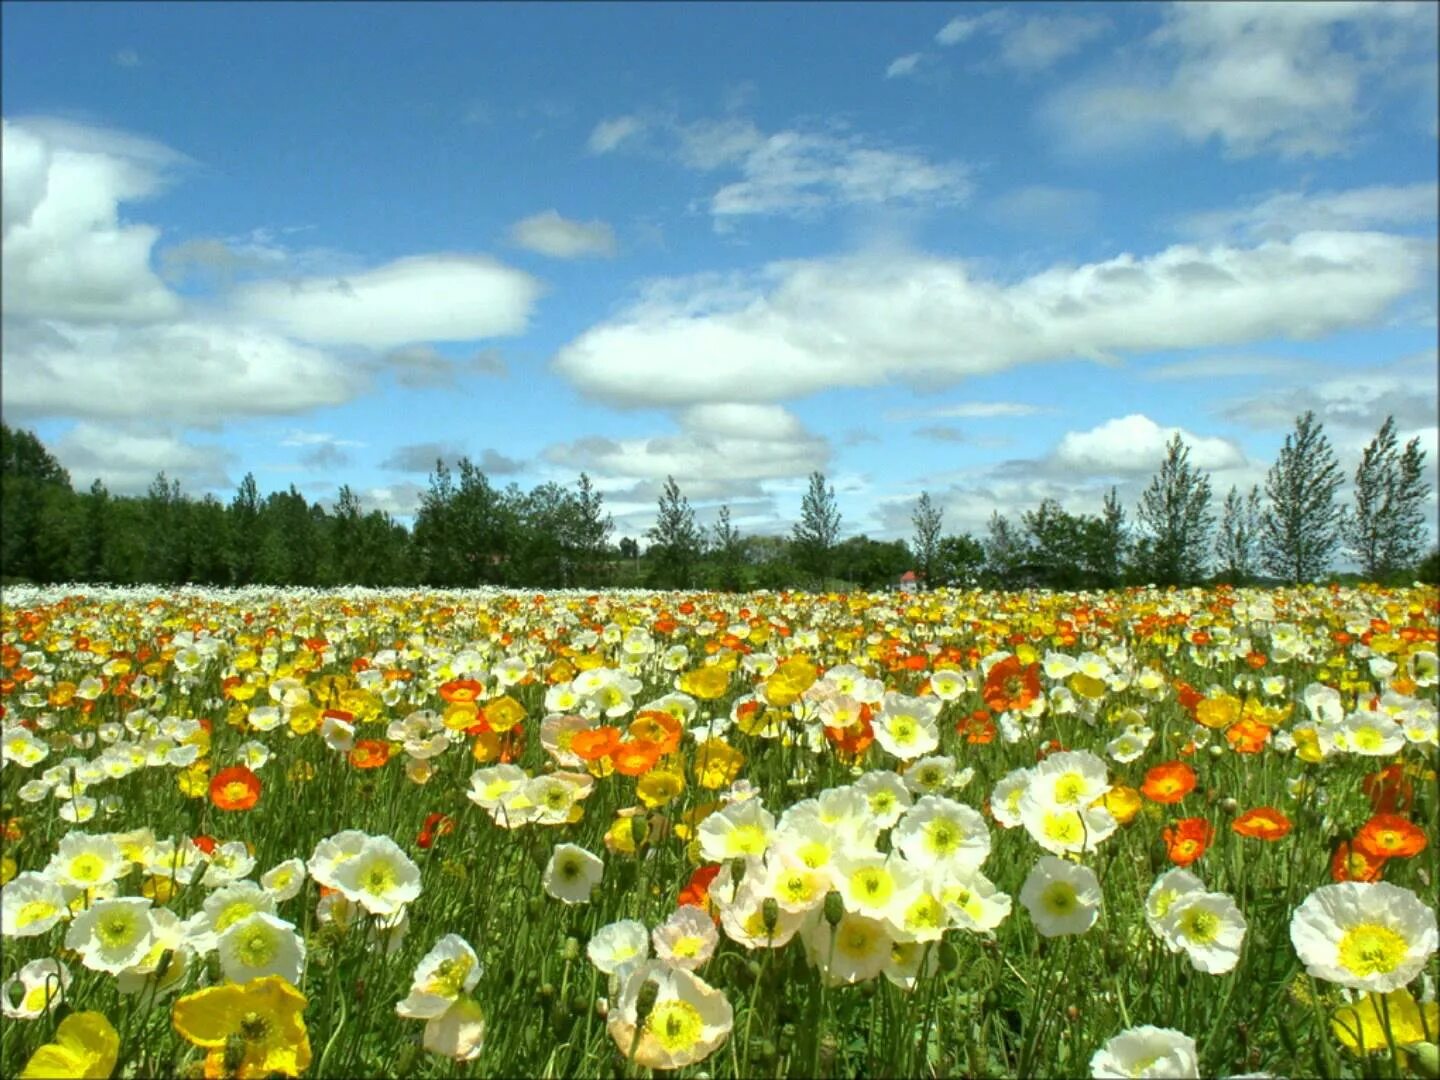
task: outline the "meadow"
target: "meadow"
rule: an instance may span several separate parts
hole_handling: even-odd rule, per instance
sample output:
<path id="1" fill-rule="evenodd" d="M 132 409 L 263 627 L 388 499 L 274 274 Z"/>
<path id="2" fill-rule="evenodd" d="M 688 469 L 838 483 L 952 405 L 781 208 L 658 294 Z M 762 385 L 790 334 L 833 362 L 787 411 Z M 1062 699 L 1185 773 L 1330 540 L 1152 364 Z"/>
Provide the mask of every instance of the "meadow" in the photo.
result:
<path id="1" fill-rule="evenodd" d="M 768 593 L 8 589 L 0 616 L 3 986 L 0 1076 L 437 1076 L 1436 1076 L 1437 616 L 1436 588 L 1319 587 L 1090 592 Z"/>

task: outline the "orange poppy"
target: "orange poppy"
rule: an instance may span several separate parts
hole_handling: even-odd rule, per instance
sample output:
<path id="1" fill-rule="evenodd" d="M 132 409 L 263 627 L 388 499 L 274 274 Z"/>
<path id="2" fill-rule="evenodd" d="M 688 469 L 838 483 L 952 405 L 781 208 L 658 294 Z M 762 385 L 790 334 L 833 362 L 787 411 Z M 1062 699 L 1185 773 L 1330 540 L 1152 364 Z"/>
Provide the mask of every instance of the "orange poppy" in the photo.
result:
<path id="1" fill-rule="evenodd" d="M 873 727 L 870 718 L 870 709 L 863 706 L 858 715 L 858 722 L 840 730 L 825 726 L 824 733 L 826 738 L 844 759 L 854 759 L 863 754 L 874 741 Z"/>
<path id="2" fill-rule="evenodd" d="M 1154 767 L 1147 771 L 1141 790 L 1144 796 L 1154 802 L 1165 804 L 1178 803 L 1196 787 L 1197 779 L 1194 770 L 1186 763 L 1173 761 Z"/>
<path id="3" fill-rule="evenodd" d="M 1414 797 L 1413 787 L 1404 775 L 1403 766 L 1397 761 L 1375 773 L 1366 776 L 1362 782 L 1362 789 L 1371 803 L 1373 811 L 1378 814 L 1393 814 L 1413 807 Z"/>
<path id="4" fill-rule="evenodd" d="M 982 691 L 982 698 L 992 711 L 998 713 L 1026 708 L 1038 698 L 1042 692 L 1039 676 L 1040 665 L 1036 663 L 1023 667 L 1018 657 L 1012 655 L 992 666 L 987 674 Z"/>
<path id="5" fill-rule="evenodd" d="M 1250 717 L 1245 717 L 1225 731 L 1226 739 L 1235 751 L 1242 754 L 1255 754 L 1261 752 L 1270 738 L 1272 730 L 1269 726 Z"/>
<path id="6" fill-rule="evenodd" d="M 416 841 L 418 846 L 423 849 L 429 849 L 433 844 L 436 837 L 448 835 L 455 831 L 455 823 L 454 819 L 439 812 L 433 812 L 426 817 Z"/>
<path id="7" fill-rule="evenodd" d="M 628 730 L 630 736 L 658 743 L 662 755 L 673 753 L 679 748 L 684 728 L 671 714 L 662 710 L 646 710 L 640 712 L 630 724 Z"/>
<path id="8" fill-rule="evenodd" d="M 1193 717 L 1199 704 L 1206 699 L 1204 695 L 1183 681 L 1176 681 L 1175 686 L 1178 703 Z"/>
<path id="9" fill-rule="evenodd" d="M 441 698 L 450 703 L 472 703 L 477 701 L 483 692 L 483 685 L 474 679 L 454 679 L 440 686 L 438 691 Z"/>
<path id="10" fill-rule="evenodd" d="M 611 755 L 616 771 L 624 775 L 639 776 L 647 772 L 654 766 L 661 756 L 660 745 L 654 742 L 642 739 L 627 739 L 618 744 Z"/>
<path id="11" fill-rule="evenodd" d="M 1357 848 L 1347 841 L 1342 841 L 1337 847 L 1331 861 L 1331 874 L 1334 881 L 1342 883 L 1350 881 L 1363 882 L 1375 882 L 1382 878 L 1386 858 L 1372 856 Z"/>
<path id="12" fill-rule="evenodd" d="M 689 880 L 679 893 L 678 902 L 679 906 L 692 906 L 704 909 L 715 919 L 715 913 L 707 890 L 722 867 L 717 864 L 707 864 L 699 867 L 693 872 Z"/>
<path id="13" fill-rule="evenodd" d="M 1427 845 L 1427 838 L 1423 830 L 1402 816 L 1393 814 L 1376 814 L 1355 834 L 1354 847 L 1369 856 L 1379 858 L 1412 857 L 1422 851 Z"/>
<path id="14" fill-rule="evenodd" d="M 363 739 L 356 741 L 348 756 L 350 764 L 357 769 L 369 769 L 378 768 L 386 764 L 391 754 L 390 744 L 386 741 L 373 739 Z"/>
<path id="15" fill-rule="evenodd" d="M 596 761 L 609 756 L 621 742 L 621 732 L 616 728 L 608 725 L 579 731 L 573 736 L 570 746 L 572 752 L 586 762 Z"/>
<path id="16" fill-rule="evenodd" d="M 980 709 L 959 721 L 955 728 L 956 734 L 965 736 L 967 743 L 984 745 L 993 741 L 997 733 L 995 724 L 986 710 Z"/>
<path id="17" fill-rule="evenodd" d="M 1163 829 L 1162 837 L 1167 846 L 1167 857 L 1176 865 L 1184 867 L 1191 865 L 1204 854 L 1213 838 L 1213 829 L 1204 818 L 1185 818 L 1177 822 L 1175 827 Z"/>
<path id="18" fill-rule="evenodd" d="M 257 775 L 245 766 L 234 766 L 220 771 L 213 777 L 210 787 L 211 802 L 219 809 L 227 811 L 245 811 L 257 804 L 261 791 L 261 783 Z"/>
<path id="19" fill-rule="evenodd" d="M 1270 807 L 1260 807 L 1246 812 L 1238 817 L 1232 824 L 1232 831 L 1242 836 L 1268 841 L 1278 840 L 1289 833 L 1292 826 L 1288 818 L 1278 810 Z"/>

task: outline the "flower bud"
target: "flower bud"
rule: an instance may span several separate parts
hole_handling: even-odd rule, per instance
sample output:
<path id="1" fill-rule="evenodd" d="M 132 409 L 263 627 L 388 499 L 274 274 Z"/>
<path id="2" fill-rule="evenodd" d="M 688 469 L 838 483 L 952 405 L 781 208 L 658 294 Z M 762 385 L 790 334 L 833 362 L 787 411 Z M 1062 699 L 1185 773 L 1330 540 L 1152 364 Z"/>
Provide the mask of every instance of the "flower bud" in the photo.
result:
<path id="1" fill-rule="evenodd" d="M 768 937 L 772 936 L 778 922 L 780 910 L 777 900 L 773 897 L 767 897 L 763 900 L 761 909 L 762 921 Z"/>
<path id="2" fill-rule="evenodd" d="M 958 951 L 954 944 L 946 938 L 940 942 L 937 954 L 938 965 L 941 971 L 951 973 L 958 969 L 960 959 Z"/>
<path id="3" fill-rule="evenodd" d="M 636 1002 L 636 1030 L 642 1029 L 654 1007 L 658 994 L 658 987 L 652 979 L 647 979 L 639 989 Z"/>
<path id="4" fill-rule="evenodd" d="M 638 814 L 630 819 L 630 828 L 632 841 L 637 849 L 644 845 L 648 837 L 649 831 L 649 821 L 642 815 Z"/>
<path id="5" fill-rule="evenodd" d="M 843 898 L 838 891 L 832 889 L 826 895 L 823 908 L 824 916 L 828 924 L 833 928 L 837 926 L 844 916 L 844 907 Z"/>
<path id="6" fill-rule="evenodd" d="M 747 863 L 744 857 L 737 857 L 730 862 L 730 875 L 733 882 L 737 887 L 745 875 Z"/>

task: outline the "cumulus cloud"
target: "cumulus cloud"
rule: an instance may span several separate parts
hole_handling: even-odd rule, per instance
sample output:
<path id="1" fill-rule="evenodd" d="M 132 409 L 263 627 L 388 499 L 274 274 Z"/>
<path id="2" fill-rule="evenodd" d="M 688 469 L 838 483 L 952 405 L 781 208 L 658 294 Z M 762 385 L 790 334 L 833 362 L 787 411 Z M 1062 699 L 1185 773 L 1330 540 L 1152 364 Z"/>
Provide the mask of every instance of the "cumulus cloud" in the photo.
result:
<path id="1" fill-rule="evenodd" d="M 273 325 L 291 335 L 310 342 L 387 348 L 418 341 L 461 341 L 522 333 L 540 293 L 540 284 L 529 275 L 482 256 L 438 254 L 404 258 L 372 270 L 351 275 L 247 284 L 236 291 L 233 304 L 243 316 Z"/>
<path id="2" fill-rule="evenodd" d="M 1401 185 L 1374 185 L 1351 189 L 1310 193 L 1294 191 L 1274 193 L 1240 208 L 1204 212 L 1184 217 L 1179 223 L 1182 232 L 1207 237 L 1236 235 L 1263 239 L 1284 238 L 1309 230 L 1360 230 L 1376 228 L 1402 228 L 1435 224 L 1440 203 L 1440 186 L 1433 182 L 1423 182 Z"/>
<path id="3" fill-rule="evenodd" d="M 1290 157 L 1330 155 L 1347 149 L 1367 114 L 1361 93 L 1406 69 L 1433 64 L 1434 5 L 1376 3 L 1190 4 L 1166 6 L 1161 27 L 1147 39 L 1138 62 L 1055 92 L 1043 111 L 1049 125 L 1076 147 L 1102 152 L 1129 145 L 1156 133 L 1173 133 L 1192 143 L 1217 140 L 1231 156 L 1246 156 L 1264 152 Z"/>
<path id="4" fill-rule="evenodd" d="M 500 476 L 513 475 L 524 471 L 526 467 L 525 461 L 510 457 L 491 448 L 486 448 L 483 452 L 480 460 L 476 465 L 488 476 Z"/>
<path id="5" fill-rule="evenodd" d="M 145 418 L 188 424 L 219 424 L 236 417 L 299 414 L 321 406 L 343 404 L 368 389 L 366 372 L 313 348 L 259 329 L 182 319 L 152 326 L 57 324 L 6 324 L 4 339 L 5 376 L 0 390 L 7 411 L 28 417 Z"/>
<path id="6" fill-rule="evenodd" d="M 121 222 L 118 206 L 158 194 L 185 158 L 158 143 L 123 133 L 98 131 L 58 120 L 3 121 L 3 248 L 0 298 L 6 317 L 140 323 L 176 316 L 182 303 L 151 270 L 150 255 L 160 231 L 152 226 Z"/>
<path id="7" fill-rule="evenodd" d="M 828 441 L 807 431 L 795 415 L 776 405 L 714 403 L 689 408 L 678 414 L 678 434 L 619 440 L 590 437 L 546 447 L 543 456 L 552 464 L 586 471 L 617 486 L 631 485 L 631 496 L 646 499 L 666 477 L 672 475 L 690 500 L 761 495 L 763 481 L 802 477 L 827 465 L 830 452 Z"/>
<path id="8" fill-rule="evenodd" d="M 518 246 L 552 258 L 571 259 L 595 256 L 610 256 L 615 254 L 616 244 L 613 228 L 602 220 L 583 222 L 563 218 L 556 210 L 550 209 L 514 223 L 509 232 L 510 241 Z"/>
<path id="9" fill-rule="evenodd" d="M 234 463 L 234 455 L 223 448 L 185 442 L 168 429 L 82 422 L 76 425 L 50 448 L 67 469 L 76 487 L 85 488 L 98 477 L 113 494 L 137 495 L 145 493 L 160 471 L 165 471 L 168 480 L 179 480 L 183 491 L 193 495 L 208 489 L 223 489 L 232 486 L 227 467 Z"/>
<path id="10" fill-rule="evenodd" d="M 905 382 L 930 388 L 1027 363 L 1075 358 L 1112 359 L 1120 353 L 1228 345 L 1273 338 L 1309 338 L 1371 322 L 1421 284 L 1428 250 L 1422 241 L 1384 234 L 1316 232 L 1253 247 L 1177 245 L 1145 258 L 1128 254 L 1080 266 L 1057 266 L 1010 285 L 984 278 L 960 260 L 914 255 L 873 255 L 772 264 L 751 277 L 659 283 L 629 310 L 584 332 L 557 352 L 553 366 L 588 396 L 617 404 L 674 406 L 724 401 L 775 402 L 833 387 Z"/>
<path id="11" fill-rule="evenodd" d="M 421 485 L 411 482 L 401 482 L 394 484 L 371 488 L 359 492 L 358 497 L 362 507 L 367 513 L 377 510 L 398 518 L 412 518 L 418 511 L 421 499 L 426 489 Z"/>
<path id="12" fill-rule="evenodd" d="M 1140 413 L 1106 421 L 1088 430 L 1065 433 L 1046 461 L 1053 469 L 1064 472 L 1103 476 L 1136 473 L 1152 474 L 1165 458 L 1167 444 L 1178 433 L 1190 449 L 1189 459 L 1192 466 L 1209 470 L 1229 469 L 1245 466 L 1246 458 L 1239 446 L 1228 439 L 1198 435 L 1179 427 L 1164 427 Z"/>

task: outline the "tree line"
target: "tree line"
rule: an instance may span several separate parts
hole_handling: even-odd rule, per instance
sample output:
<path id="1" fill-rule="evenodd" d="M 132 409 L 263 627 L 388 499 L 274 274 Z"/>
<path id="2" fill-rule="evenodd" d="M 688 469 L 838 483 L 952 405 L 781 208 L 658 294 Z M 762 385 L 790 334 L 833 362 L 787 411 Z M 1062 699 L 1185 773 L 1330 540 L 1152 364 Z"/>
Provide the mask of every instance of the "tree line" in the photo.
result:
<path id="1" fill-rule="evenodd" d="M 1387 419 L 1358 462 L 1350 505 L 1338 500 L 1344 477 L 1321 424 L 1308 412 L 1297 419 L 1261 489 L 1231 489 L 1216 508 L 1209 475 L 1190 462 L 1190 449 L 1177 433 L 1134 510 L 1133 524 L 1113 487 L 1096 514 L 1073 514 L 1050 498 L 1013 521 L 995 511 L 983 537 L 945 533 L 942 509 L 923 491 L 914 505 L 910 541 L 840 536 L 842 520 L 834 490 L 820 471 L 812 474 L 790 535 L 742 535 L 723 505 L 713 526 L 704 529 L 675 479 L 668 476 L 657 501 L 656 523 L 642 538 L 614 537 L 614 521 L 586 473 L 571 488 L 549 481 L 526 491 L 514 483 L 500 489 L 467 457 L 450 466 L 438 459 L 410 529 L 379 509 L 365 512 L 355 491 L 343 485 L 330 509 L 295 489 L 260 496 L 253 474 L 247 474 L 228 504 L 211 495 L 192 499 L 161 472 L 143 496 L 112 496 L 100 481 L 77 493 L 67 472 L 32 433 L 0 426 L 0 570 L 5 581 L 237 585 L 591 588 L 637 586 L 690 589 L 883 588 L 913 570 L 921 586 L 1080 589 L 1149 583 L 1160 585 L 1316 581 L 1329 574 L 1343 553 L 1368 581 L 1436 580 L 1440 553 L 1425 554 L 1425 505 L 1430 491 L 1418 438 L 1399 446 L 1393 418 Z"/>

